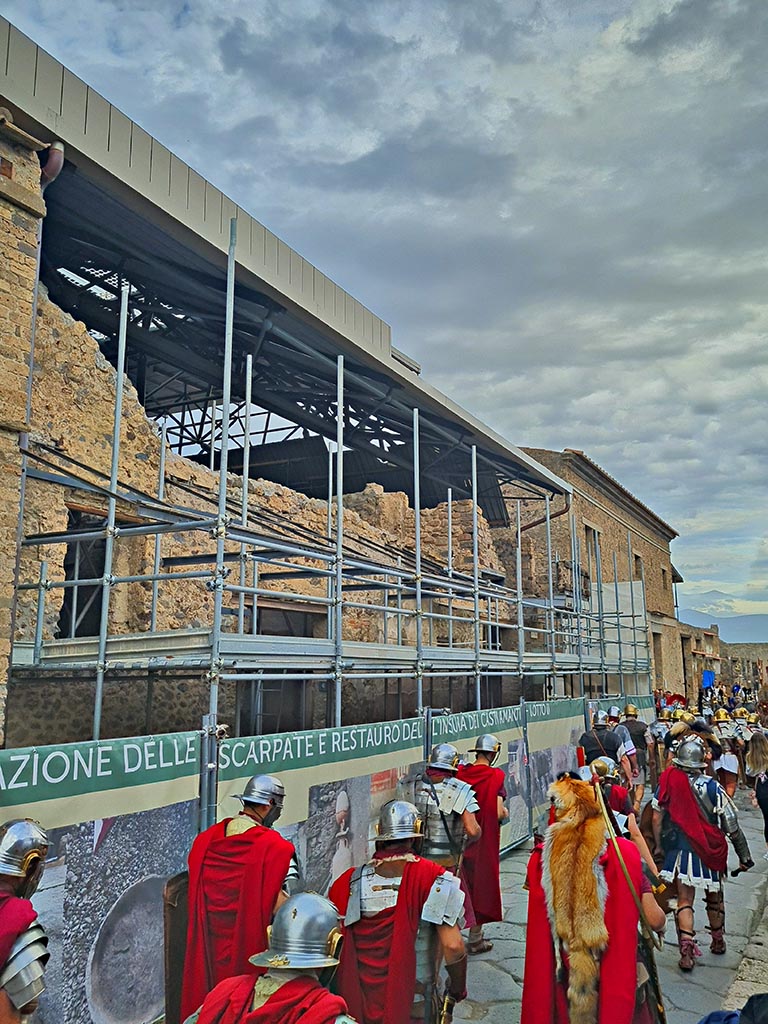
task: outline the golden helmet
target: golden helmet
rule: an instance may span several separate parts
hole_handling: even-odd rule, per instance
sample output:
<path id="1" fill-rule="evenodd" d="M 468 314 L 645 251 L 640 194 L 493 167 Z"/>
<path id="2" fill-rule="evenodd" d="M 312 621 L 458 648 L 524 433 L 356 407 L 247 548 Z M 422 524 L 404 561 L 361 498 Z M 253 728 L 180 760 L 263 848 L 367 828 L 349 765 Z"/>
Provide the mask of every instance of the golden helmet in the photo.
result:
<path id="1" fill-rule="evenodd" d="M 669 709 L 665 707 L 660 710 L 658 714 L 658 721 L 668 721 L 672 719 L 672 715 Z"/>
<path id="2" fill-rule="evenodd" d="M 696 715 L 687 710 L 683 710 L 681 716 L 681 720 L 687 724 L 690 724 L 696 721 Z"/>
<path id="3" fill-rule="evenodd" d="M 623 715 L 626 717 L 638 717 L 639 711 L 637 707 L 633 704 L 627 704 L 623 710 Z"/>
<path id="4" fill-rule="evenodd" d="M 682 708 L 676 708 L 672 713 L 672 721 L 681 721 L 686 713 Z"/>
<path id="5" fill-rule="evenodd" d="M 731 716 L 725 708 L 718 708 L 714 715 L 714 722 L 725 722 L 731 720 Z"/>
<path id="6" fill-rule="evenodd" d="M 733 715 L 733 719 L 744 719 L 748 718 L 748 712 L 746 708 L 742 707 L 739 707 L 734 710 Z"/>
<path id="7" fill-rule="evenodd" d="M 747 716 L 747 721 L 749 725 L 760 725 L 760 717 L 757 713 L 753 712 Z"/>

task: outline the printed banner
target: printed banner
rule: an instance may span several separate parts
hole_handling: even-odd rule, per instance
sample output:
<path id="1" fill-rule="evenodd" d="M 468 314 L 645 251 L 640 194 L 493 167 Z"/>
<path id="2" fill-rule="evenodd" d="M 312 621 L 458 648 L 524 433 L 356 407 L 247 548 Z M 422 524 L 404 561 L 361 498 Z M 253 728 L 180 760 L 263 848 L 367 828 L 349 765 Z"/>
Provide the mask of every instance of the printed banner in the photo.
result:
<path id="1" fill-rule="evenodd" d="M 159 808 L 176 803 L 196 799 L 199 785 L 200 733 L 189 732 L 155 736 L 0 750 L 0 806 L 15 817 L 33 817 L 48 829 L 106 817 Z"/>

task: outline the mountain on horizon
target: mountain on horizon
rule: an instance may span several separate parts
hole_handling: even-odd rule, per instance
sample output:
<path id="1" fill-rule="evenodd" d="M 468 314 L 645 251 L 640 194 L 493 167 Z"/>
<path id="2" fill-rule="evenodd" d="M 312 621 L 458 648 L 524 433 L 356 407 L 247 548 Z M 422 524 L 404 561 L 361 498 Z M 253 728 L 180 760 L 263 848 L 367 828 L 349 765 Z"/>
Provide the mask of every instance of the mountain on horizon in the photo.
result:
<path id="1" fill-rule="evenodd" d="M 716 615 L 705 610 L 684 608 L 679 608 L 680 621 L 699 628 L 707 629 L 713 624 L 717 625 L 721 639 L 727 643 L 759 643 L 768 644 L 768 614 L 735 615 L 722 612 Z M 700 598 L 704 598 L 708 595 L 697 595 L 697 604 Z M 713 590 L 712 594 L 720 593 Z"/>

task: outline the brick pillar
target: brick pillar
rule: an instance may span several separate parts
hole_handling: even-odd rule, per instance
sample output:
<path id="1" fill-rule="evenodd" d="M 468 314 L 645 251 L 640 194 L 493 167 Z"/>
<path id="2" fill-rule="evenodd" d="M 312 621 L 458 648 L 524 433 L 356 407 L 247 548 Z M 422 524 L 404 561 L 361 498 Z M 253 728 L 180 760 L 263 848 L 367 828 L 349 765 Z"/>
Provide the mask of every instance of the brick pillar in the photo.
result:
<path id="1" fill-rule="evenodd" d="M 40 165 L 35 152 L 44 145 L 13 125 L 7 111 L 0 109 L 0 746 L 5 742 L 6 705 L 11 635 L 11 613 L 17 546 L 16 542 L 20 503 L 21 457 L 18 436 L 30 428 L 26 420 L 26 404 L 32 324 L 33 301 L 36 277 L 38 228 L 45 211 L 40 185 Z"/>

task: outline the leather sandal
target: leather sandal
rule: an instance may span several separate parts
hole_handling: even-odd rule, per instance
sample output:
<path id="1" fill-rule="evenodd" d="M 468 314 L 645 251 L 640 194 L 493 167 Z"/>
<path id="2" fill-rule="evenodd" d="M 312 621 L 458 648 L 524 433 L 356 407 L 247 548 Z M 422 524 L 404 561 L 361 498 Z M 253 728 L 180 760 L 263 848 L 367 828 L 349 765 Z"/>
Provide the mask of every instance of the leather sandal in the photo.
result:
<path id="1" fill-rule="evenodd" d="M 470 955 L 476 955 L 488 952 L 493 949 L 493 943 L 483 937 L 475 942 L 467 942 L 467 953 Z"/>

